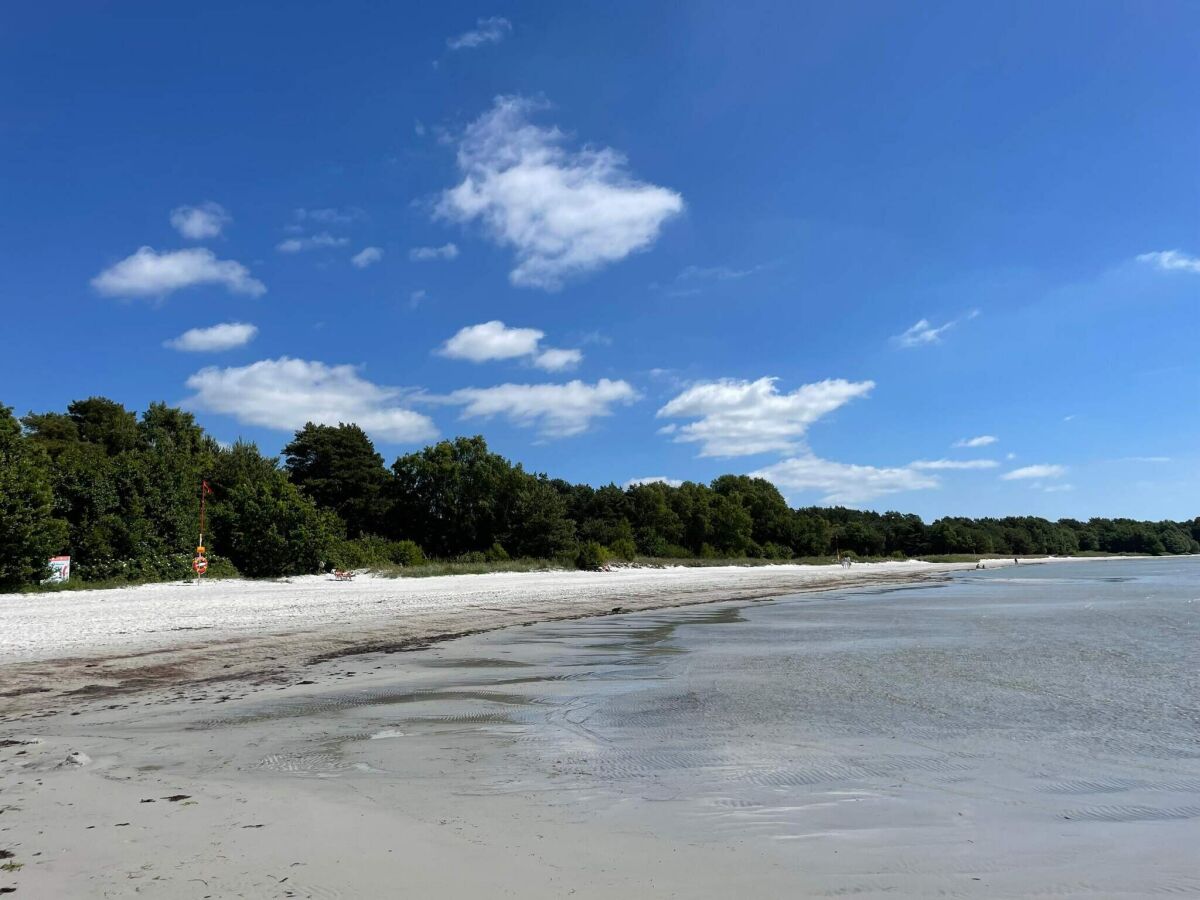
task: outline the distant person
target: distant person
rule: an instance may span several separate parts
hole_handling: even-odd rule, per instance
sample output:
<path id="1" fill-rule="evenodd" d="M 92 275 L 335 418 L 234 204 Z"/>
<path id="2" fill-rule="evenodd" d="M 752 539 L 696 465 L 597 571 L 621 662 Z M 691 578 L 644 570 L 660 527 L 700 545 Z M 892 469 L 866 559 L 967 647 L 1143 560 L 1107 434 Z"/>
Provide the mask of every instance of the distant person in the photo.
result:
<path id="1" fill-rule="evenodd" d="M 1014 565 L 1019 565 L 1019 559 L 1016 557 L 1014 557 Z"/>

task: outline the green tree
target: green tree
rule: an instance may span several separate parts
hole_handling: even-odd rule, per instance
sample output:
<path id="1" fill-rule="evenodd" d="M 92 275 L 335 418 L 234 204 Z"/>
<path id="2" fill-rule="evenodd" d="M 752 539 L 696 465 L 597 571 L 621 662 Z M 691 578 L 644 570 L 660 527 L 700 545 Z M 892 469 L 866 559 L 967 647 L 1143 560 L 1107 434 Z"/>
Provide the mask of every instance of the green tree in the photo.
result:
<path id="1" fill-rule="evenodd" d="M 0 405 L 0 585 L 9 588 L 37 582 L 46 576 L 49 557 L 64 549 L 66 530 L 64 523 L 54 517 L 53 500 L 48 460 L 43 451 L 22 435 L 20 426 L 9 407 Z"/>
<path id="2" fill-rule="evenodd" d="M 526 475 L 517 488 L 512 506 L 508 530 L 501 543 L 512 557 L 555 558 L 569 551 L 575 545 L 575 523 L 567 517 L 567 506 L 563 497 L 544 479 Z"/>
<path id="3" fill-rule="evenodd" d="M 273 458 L 263 457 L 254 444 L 239 442 L 230 449 L 218 453 L 211 482 L 214 493 L 211 508 L 211 544 L 215 551 L 227 556 L 243 574 L 255 577 L 269 577 L 318 572 L 330 561 L 341 538 L 341 522 L 334 513 L 319 509 L 292 484 Z"/>
<path id="4" fill-rule="evenodd" d="M 366 433 L 355 424 L 317 425 L 310 422 L 296 432 L 293 440 L 284 448 L 285 466 L 293 482 L 321 507 L 336 512 L 345 522 L 347 534 L 352 537 L 381 532 L 385 528 L 387 469 Z"/>
<path id="5" fill-rule="evenodd" d="M 508 530 L 509 516 L 522 470 L 503 457 L 490 452 L 482 436 L 441 442 L 418 452 L 399 457 L 392 466 L 394 478 L 391 484 L 394 502 L 390 515 L 389 536 L 412 539 L 436 556 L 451 557 L 470 552 L 487 550 Z"/>

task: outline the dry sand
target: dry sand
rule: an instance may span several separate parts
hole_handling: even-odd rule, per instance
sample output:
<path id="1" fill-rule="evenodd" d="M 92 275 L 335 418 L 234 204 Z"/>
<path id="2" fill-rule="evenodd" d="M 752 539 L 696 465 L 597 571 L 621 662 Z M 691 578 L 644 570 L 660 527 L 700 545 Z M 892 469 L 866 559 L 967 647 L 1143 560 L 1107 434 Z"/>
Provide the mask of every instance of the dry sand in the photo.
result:
<path id="1" fill-rule="evenodd" d="M 502 573 L 421 578 L 384 578 L 360 575 L 352 582 L 335 582 L 331 576 L 310 576 L 270 581 L 230 580 L 160 584 L 118 589 L 40 594 L 0 595 L 0 718 L 17 713 L 52 710 L 81 699 L 99 699 L 196 683 L 226 683 L 249 679 L 260 684 L 288 683 L 297 667 L 322 658 L 365 650 L 417 648 L 442 638 L 534 622 L 605 614 L 615 608 L 637 610 L 760 597 L 878 582 L 922 579 L 975 567 L 973 563 L 935 564 L 911 561 L 857 564 L 846 571 L 837 566 L 776 566 L 645 569 L 626 568 L 605 572 Z M 1011 564 L 989 560 L 989 567 Z"/>

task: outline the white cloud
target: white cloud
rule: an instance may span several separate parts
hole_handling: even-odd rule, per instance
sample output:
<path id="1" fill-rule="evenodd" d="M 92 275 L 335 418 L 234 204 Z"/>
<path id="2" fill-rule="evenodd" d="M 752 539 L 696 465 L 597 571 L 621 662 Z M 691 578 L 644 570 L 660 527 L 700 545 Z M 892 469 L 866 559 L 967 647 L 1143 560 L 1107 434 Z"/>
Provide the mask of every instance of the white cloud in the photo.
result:
<path id="1" fill-rule="evenodd" d="M 488 322 L 462 328 L 439 349 L 440 354 L 449 358 L 466 360 L 478 363 L 493 360 L 511 359 L 532 355 L 537 351 L 539 342 L 544 336 L 544 332 L 530 328 L 510 328 L 501 321 L 493 320 Z"/>
<path id="2" fill-rule="evenodd" d="M 583 359 L 583 353 L 577 349 L 544 348 L 540 345 L 545 332 L 531 328 L 513 328 L 498 320 L 486 322 L 462 328 L 436 351 L 442 356 L 479 363 L 490 361 L 526 358 L 536 367 L 549 371 L 560 371 L 577 366 Z"/>
<path id="3" fill-rule="evenodd" d="M 1172 461 L 1172 457 L 1162 456 L 1136 456 L 1132 457 L 1127 457 L 1118 461 L 1122 462 L 1151 463 L 1149 464 L 1168 463 Z"/>
<path id="4" fill-rule="evenodd" d="M 499 43 L 512 32 L 512 26 L 508 19 L 501 17 L 478 18 L 475 28 L 454 37 L 447 39 L 447 45 L 451 50 L 472 49 L 483 45 Z"/>
<path id="5" fill-rule="evenodd" d="M 1200 258 L 1190 256 L 1177 250 L 1169 250 L 1144 253 L 1137 256 L 1137 261 L 1152 265 L 1162 270 L 1173 271 L 1184 271 L 1194 273 L 1200 273 Z"/>
<path id="6" fill-rule="evenodd" d="M 514 285 L 557 290 L 566 279 L 620 260 L 654 243 L 664 222 L 682 211 L 684 203 L 678 192 L 636 180 L 627 172 L 625 158 L 612 148 L 569 150 L 563 146 L 567 137 L 557 128 L 543 128 L 528 122 L 536 104 L 519 97 L 498 97 L 492 109 L 468 127 L 458 149 L 457 160 L 464 177 L 459 185 L 443 192 L 436 214 L 461 224 L 480 219 L 495 242 L 514 248 L 518 265 L 509 274 Z"/>
<path id="7" fill-rule="evenodd" d="M 381 260 L 384 254 L 380 247 L 370 246 L 365 248 L 351 258 L 351 263 L 356 267 L 360 269 L 364 269 Z"/>
<path id="8" fill-rule="evenodd" d="M 943 333 L 954 326 L 956 322 L 952 321 L 936 328 L 926 319 L 921 319 L 903 333 L 892 338 L 892 342 L 897 346 L 903 348 L 910 348 L 928 345 L 940 342 Z"/>
<path id="9" fill-rule="evenodd" d="M 977 448 L 987 446 L 998 442 L 998 437 L 991 435 L 981 435 L 976 437 L 961 439 L 955 442 L 952 446 L 955 448 Z"/>
<path id="10" fill-rule="evenodd" d="M 365 211 L 355 207 L 349 207 L 344 209 L 332 208 L 297 208 L 294 212 L 295 219 L 300 222 L 314 222 L 326 225 L 339 225 L 350 224 L 366 217 Z"/>
<path id="11" fill-rule="evenodd" d="M 888 494 L 906 491 L 936 488 L 941 484 L 936 477 L 916 470 L 910 466 L 887 468 L 842 463 L 823 459 L 810 454 L 784 460 L 751 473 L 751 477 L 760 477 L 770 481 L 785 491 L 800 491 L 815 490 L 823 493 L 823 502 L 835 504 L 857 504 Z"/>
<path id="12" fill-rule="evenodd" d="M 195 392 L 186 402 L 194 408 L 232 416 L 244 424 L 294 431 L 310 421 L 319 424 L 356 423 L 379 439 L 400 443 L 424 441 L 436 437 L 437 431 L 431 419 L 425 415 L 403 407 L 404 391 L 377 385 L 360 377 L 356 367 L 282 357 L 274 360 L 262 360 L 246 366 L 226 368 L 208 367 L 190 376 L 186 386 Z"/>
<path id="13" fill-rule="evenodd" d="M 720 281 L 741 279 L 760 270 L 762 266 L 755 266 L 748 269 L 740 270 L 725 266 L 702 267 L 694 265 L 689 265 L 680 271 L 676 278 L 677 281 L 694 280 L 711 280 Z"/>
<path id="14" fill-rule="evenodd" d="M 997 461 L 988 459 L 963 460 L 939 459 L 937 460 L 920 460 L 910 463 L 908 467 L 919 470 L 975 470 L 996 468 L 999 464 Z"/>
<path id="15" fill-rule="evenodd" d="M 600 379 L 596 384 L 589 384 L 576 380 L 561 384 L 504 384 L 487 388 L 469 388 L 456 390 L 439 401 L 463 406 L 462 417 L 467 418 L 491 418 L 498 415 L 521 427 L 535 427 L 544 438 L 564 437 L 578 434 L 586 430 L 595 418 L 612 415 L 612 406 L 630 403 L 638 399 L 638 392 L 624 380 Z"/>
<path id="16" fill-rule="evenodd" d="M 327 232 L 324 232 L 307 237 L 287 239 L 277 244 L 276 249 L 281 252 L 291 254 L 313 249 L 329 247 L 336 247 L 343 246 L 349 243 L 349 238 L 345 237 L 332 235 Z"/>
<path id="17" fill-rule="evenodd" d="M 220 235 L 224 227 L 232 221 L 232 217 L 221 205 L 211 201 L 195 206 L 179 206 L 170 213 L 170 222 L 183 237 L 193 240 L 211 239 Z"/>
<path id="18" fill-rule="evenodd" d="M 1042 488 L 1043 491 L 1049 493 L 1066 492 L 1074 490 L 1074 486 L 1071 484 L 1056 484 L 1054 485 L 1047 485 Z"/>
<path id="19" fill-rule="evenodd" d="M 188 330 L 178 337 L 164 343 L 166 347 L 188 352 L 211 352 L 227 350 L 246 345 L 257 335 L 258 329 L 254 324 L 232 322 L 219 324 L 206 328 L 196 328 Z"/>
<path id="20" fill-rule="evenodd" d="M 423 289 L 419 289 L 411 292 L 409 296 L 409 309 L 416 309 L 419 305 L 427 296 L 427 291 Z"/>
<path id="21" fill-rule="evenodd" d="M 548 348 L 535 355 L 531 363 L 538 368 L 551 372 L 563 371 L 577 367 L 583 361 L 583 353 L 578 349 Z"/>
<path id="22" fill-rule="evenodd" d="M 1037 464 L 1016 469 L 1006 473 L 1001 477 L 1005 480 L 1017 480 L 1062 477 L 1068 469 L 1062 465 L 1050 464 Z"/>
<path id="23" fill-rule="evenodd" d="M 151 247 L 143 246 L 133 254 L 100 273 L 91 282 L 94 289 L 105 296 L 136 297 L 163 297 L 177 290 L 198 285 L 213 284 L 222 286 L 234 293 L 258 296 L 266 292 L 266 285 L 251 276 L 248 269 L 237 261 L 217 259 L 211 251 L 203 248 L 194 248 L 158 253 Z"/>
<path id="24" fill-rule="evenodd" d="M 439 247 L 415 247 L 409 250 L 409 258 L 414 261 L 453 260 L 459 255 L 459 250 L 456 244 L 448 243 Z"/>
<path id="25" fill-rule="evenodd" d="M 673 487 L 678 487 L 682 485 L 683 481 L 679 479 L 674 479 L 663 476 L 649 476 L 645 477 L 631 479 L 625 483 L 624 487 L 627 489 L 636 486 L 660 483 Z"/>
<path id="26" fill-rule="evenodd" d="M 684 391 L 658 410 L 658 418 L 695 418 L 699 420 L 678 428 L 674 441 L 679 442 L 697 442 L 702 444 L 701 456 L 725 457 L 794 449 L 812 423 L 855 398 L 865 396 L 875 387 L 872 381 L 852 382 L 841 379 L 832 379 L 805 385 L 788 394 L 780 394 L 776 389 L 776 378 L 764 377 L 754 381 L 727 379 L 696 384 Z"/>

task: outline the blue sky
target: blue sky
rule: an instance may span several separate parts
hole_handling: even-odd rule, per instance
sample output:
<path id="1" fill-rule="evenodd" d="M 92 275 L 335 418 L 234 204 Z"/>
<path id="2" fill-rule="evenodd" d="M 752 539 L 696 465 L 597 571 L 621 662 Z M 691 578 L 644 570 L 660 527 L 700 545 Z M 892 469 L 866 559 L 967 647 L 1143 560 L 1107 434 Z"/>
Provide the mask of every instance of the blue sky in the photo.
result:
<path id="1" fill-rule="evenodd" d="M 0 39 L 1 298 L 5 308 L 0 399 L 22 414 L 99 393 L 141 410 L 153 399 L 186 405 L 219 440 L 248 438 L 274 453 L 304 421 L 359 420 L 389 460 L 434 438 L 477 433 L 531 469 L 593 484 L 653 477 L 706 480 L 725 472 L 764 473 L 796 504 L 835 502 L 923 514 L 1190 517 L 1200 512 L 1200 325 L 1200 193 L 1197 180 L 1200 7 L 1186 3 L 935 4 L 665 3 L 316 4 L 30 3 L 7 11 Z"/>

